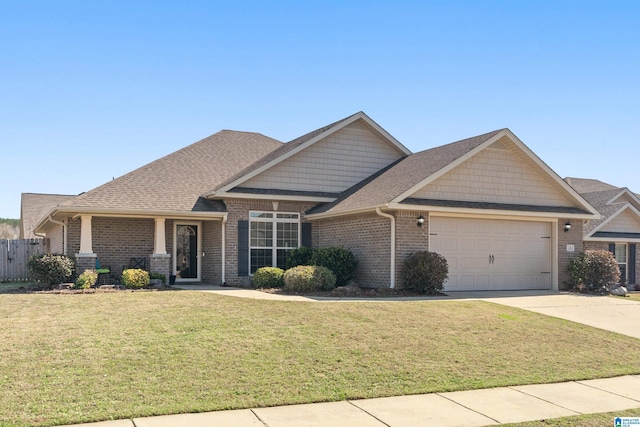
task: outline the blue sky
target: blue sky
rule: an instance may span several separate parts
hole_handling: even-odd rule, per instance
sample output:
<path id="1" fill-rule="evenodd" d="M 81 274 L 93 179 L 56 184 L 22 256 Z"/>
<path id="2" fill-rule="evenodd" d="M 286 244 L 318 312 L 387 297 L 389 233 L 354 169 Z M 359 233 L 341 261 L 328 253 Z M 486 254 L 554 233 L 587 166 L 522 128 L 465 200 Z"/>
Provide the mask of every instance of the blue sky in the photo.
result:
<path id="1" fill-rule="evenodd" d="M 0 168 L 5 182 L 0 188 L 0 217 L 19 218 L 21 192 L 75 194 L 86 191 L 222 129 L 254 131 L 285 141 L 362 110 L 411 150 L 419 151 L 507 126 L 560 176 L 590 177 L 640 191 L 640 1 L 270 1 L 56 1 L 0 0 Z"/>

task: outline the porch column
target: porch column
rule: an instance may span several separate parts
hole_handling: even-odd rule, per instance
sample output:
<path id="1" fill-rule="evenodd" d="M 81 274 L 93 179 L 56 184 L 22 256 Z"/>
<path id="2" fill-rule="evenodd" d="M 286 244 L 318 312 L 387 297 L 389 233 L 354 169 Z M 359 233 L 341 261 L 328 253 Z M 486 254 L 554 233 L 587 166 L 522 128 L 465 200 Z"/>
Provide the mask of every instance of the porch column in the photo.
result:
<path id="1" fill-rule="evenodd" d="M 167 253 L 166 249 L 165 226 L 165 218 L 155 218 L 155 226 L 154 249 L 154 255 L 166 255 Z"/>
<path id="2" fill-rule="evenodd" d="M 92 216 L 88 215 L 81 215 L 81 232 L 80 247 L 79 254 L 93 254 L 92 245 Z"/>

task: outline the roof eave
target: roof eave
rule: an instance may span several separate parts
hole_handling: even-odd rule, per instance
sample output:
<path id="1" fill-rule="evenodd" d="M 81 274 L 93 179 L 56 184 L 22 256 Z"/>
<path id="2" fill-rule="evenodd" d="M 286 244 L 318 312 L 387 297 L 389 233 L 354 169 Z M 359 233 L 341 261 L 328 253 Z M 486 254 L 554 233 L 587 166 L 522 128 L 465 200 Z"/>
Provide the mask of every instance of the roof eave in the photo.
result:
<path id="1" fill-rule="evenodd" d="M 36 232 L 42 232 L 43 228 L 50 222 L 50 218 L 57 216 L 64 215 L 75 217 L 84 215 L 110 217 L 135 218 L 158 218 L 162 217 L 169 218 L 210 219 L 221 219 L 227 216 L 228 212 L 204 211 L 164 210 L 144 210 L 122 209 L 107 209 L 103 208 L 99 209 L 86 207 L 80 207 L 66 206 L 62 208 L 54 208 L 45 215 L 35 227 Z"/>
<path id="2" fill-rule="evenodd" d="M 502 209 L 486 209 L 434 206 L 399 203 L 390 203 L 387 208 L 401 210 L 426 211 L 430 212 L 459 214 L 472 215 L 489 215 L 504 216 L 527 217 L 535 217 L 551 219 L 558 218 L 591 220 L 600 218 L 588 213 L 568 213 L 546 212 L 523 211 Z"/>
<path id="3" fill-rule="evenodd" d="M 290 201 L 310 202 L 327 203 L 335 201 L 335 197 L 306 196 L 300 195 L 290 195 L 268 194 L 245 193 L 227 192 L 216 192 L 212 195 L 207 196 L 207 198 L 213 200 L 236 199 L 252 199 L 267 200 Z"/>

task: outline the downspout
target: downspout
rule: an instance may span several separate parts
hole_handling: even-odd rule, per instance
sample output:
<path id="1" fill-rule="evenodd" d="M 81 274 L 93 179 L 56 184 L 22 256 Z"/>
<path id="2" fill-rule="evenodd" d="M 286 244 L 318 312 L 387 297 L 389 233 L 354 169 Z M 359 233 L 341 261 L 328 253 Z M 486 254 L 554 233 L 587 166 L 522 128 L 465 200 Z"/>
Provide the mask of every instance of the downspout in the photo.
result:
<path id="1" fill-rule="evenodd" d="M 222 225 L 221 244 L 222 245 L 221 252 L 222 256 L 221 271 L 221 280 L 223 287 L 226 282 L 226 226 L 228 218 L 228 214 L 224 214 L 222 221 Z"/>
<path id="2" fill-rule="evenodd" d="M 396 267 L 395 263 L 396 253 L 396 233 L 395 218 L 393 215 L 382 212 L 378 206 L 376 209 L 376 213 L 380 216 L 391 219 L 391 237 L 390 273 L 390 288 L 393 289 L 395 288 L 395 273 Z"/>
<path id="3" fill-rule="evenodd" d="M 53 219 L 51 215 L 49 215 L 48 220 L 53 223 L 56 224 L 61 225 L 63 228 L 63 254 L 67 256 L 67 227 L 65 222 L 64 221 L 60 221 Z"/>

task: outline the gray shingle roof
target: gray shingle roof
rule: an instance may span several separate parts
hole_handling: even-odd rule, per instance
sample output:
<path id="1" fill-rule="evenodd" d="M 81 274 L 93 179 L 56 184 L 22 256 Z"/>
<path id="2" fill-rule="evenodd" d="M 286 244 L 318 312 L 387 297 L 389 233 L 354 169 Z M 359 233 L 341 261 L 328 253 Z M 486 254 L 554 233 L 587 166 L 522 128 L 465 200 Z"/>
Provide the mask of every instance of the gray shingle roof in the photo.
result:
<path id="1" fill-rule="evenodd" d="M 309 211 L 308 214 L 327 213 L 341 213 L 376 206 L 380 206 L 390 202 L 403 193 L 475 148 L 492 138 L 504 129 L 500 129 L 492 132 L 409 155 L 386 169 L 372 179 L 357 185 L 346 191 L 339 199 L 334 202 L 318 206 Z"/>
<path id="2" fill-rule="evenodd" d="M 571 177 L 564 178 L 564 180 L 579 193 L 581 194 L 604 191 L 609 190 L 616 189 L 619 188 L 595 179 L 587 179 Z"/>
<path id="3" fill-rule="evenodd" d="M 21 238 L 35 238 L 34 230 L 39 221 L 55 207 L 63 203 L 76 197 L 76 195 L 43 194 L 33 193 L 22 193 L 21 198 L 21 226 L 20 228 Z"/>
<path id="4" fill-rule="evenodd" d="M 224 203 L 202 199 L 203 194 L 238 172 L 282 146 L 281 142 L 257 133 L 224 130 L 166 156 L 92 190 L 82 194 L 65 203 L 64 208 L 70 210 L 77 208 L 102 210 L 177 211 L 191 212 L 212 211 L 224 211 Z"/>
<path id="5" fill-rule="evenodd" d="M 602 218 L 589 221 L 584 227 L 583 232 L 585 236 L 591 233 L 604 222 L 612 216 L 618 213 L 627 203 L 621 202 L 606 204 L 614 197 L 624 190 L 624 188 L 614 186 L 595 179 L 585 179 L 568 177 L 564 180 L 577 191 L 593 206 L 602 214 Z M 596 232 L 593 237 L 614 237 L 611 235 L 600 232 Z"/>

